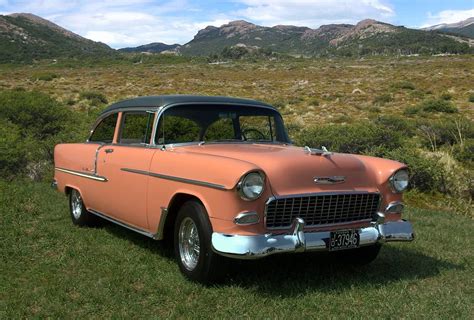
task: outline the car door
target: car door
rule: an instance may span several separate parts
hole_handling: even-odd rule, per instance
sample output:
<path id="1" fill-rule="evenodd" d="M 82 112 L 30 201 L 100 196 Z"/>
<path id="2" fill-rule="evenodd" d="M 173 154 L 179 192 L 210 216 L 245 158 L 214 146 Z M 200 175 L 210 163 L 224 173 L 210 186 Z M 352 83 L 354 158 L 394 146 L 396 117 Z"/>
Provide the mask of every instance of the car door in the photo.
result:
<path id="1" fill-rule="evenodd" d="M 144 230 L 149 230 L 147 218 L 147 191 L 149 180 L 148 173 L 152 159 L 156 149 L 150 148 L 150 140 L 155 114 L 144 111 L 135 111 L 131 112 L 123 112 L 119 121 L 120 126 L 116 143 L 104 147 L 99 150 L 97 167 L 99 174 L 107 178 L 104 194 L 101 204 L 101 213 L 132 226 Z"/>

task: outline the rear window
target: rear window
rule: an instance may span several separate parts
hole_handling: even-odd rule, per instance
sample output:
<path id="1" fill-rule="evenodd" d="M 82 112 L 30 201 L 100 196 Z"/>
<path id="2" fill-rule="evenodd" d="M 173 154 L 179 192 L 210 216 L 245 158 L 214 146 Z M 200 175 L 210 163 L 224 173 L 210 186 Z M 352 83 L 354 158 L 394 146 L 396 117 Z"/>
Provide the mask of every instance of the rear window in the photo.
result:
<path id="1" fill-rule="evenodd" d="M 105 118 L 97 125 L 89 139 L 90 142 L 111 143 L 113 142 L 114 134 L 118 116 L 117 112 Z"/>

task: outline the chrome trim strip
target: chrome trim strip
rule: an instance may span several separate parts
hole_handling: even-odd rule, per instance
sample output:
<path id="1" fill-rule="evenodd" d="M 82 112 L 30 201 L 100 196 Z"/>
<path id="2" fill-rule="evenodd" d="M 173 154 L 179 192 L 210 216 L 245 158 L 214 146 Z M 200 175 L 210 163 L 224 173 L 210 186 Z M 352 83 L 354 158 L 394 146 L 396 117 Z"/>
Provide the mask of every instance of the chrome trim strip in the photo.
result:
<path id="1" fill-rule="evenodd" d="M 97 216 L 104 219 L 116 224 L 122 227 L 126 228 L 130 230 L 138 233 L 156 240 L 156 235 L 150 233 L 146 231 L 127 224 L 118 220 L 117 220 L 97 211 L 89 209 L 88 211 Z"/>
<path id="2" fill-rule="evenodd" d="M 165 224 L 168 214 L 168 209 L 164 207 L 162 207 L 161 210 L 161 214 L 159 223 L 155 237 L 156 240 L 163 240 L 164 238 L 164 230 Z"/>
<path id="3" fill-rule="evenodd" d="M 121 170 L 126 172 L 145 175 L 156 178 L 179 182 L 207 187 L 216 189 L 221 190 L 228 190 L 225 186 L 208 182 L 189 179 L 178 177 L 165 175 L 151 172 L 147 171 L 133 169 L 125 168 L 121 168 Z"/>
<path id="4" fill-rule="evenodd" d="M 266 234 L 251 236 L 217 233 L 215 231 L 212 235 L 212 248 L 215 253 L 232 258 L 243 259 L 258 259 L 270 255 L 280 253 L 292 253 L 308 251 L 328 251 L 328 244 L 330 237 L 330 231 L 314 232 L 303 232 L 304 220 L 296 218 L 293 224 L 293 228 L 284 234 Z M 400 220 L 377 225 L 377 224 L 364 228 L 358 228 L 360 239 L 360 246 L 366 246 L 393 241 L 412 241 L 415 237 L 411 223 L 404 220 Z"/>
<path id="5" fill-rule="evenodd" d="M 107 182 L 108 181 L 106 177 L 100 176 L 93 174 L 89 174 L 73 170 L 66 169 L 57 167 L 56 166 L 55 170 L 69 174 L 79 176 L 85 178 L 91 179 L 97 181 L 103 182 Z"/>

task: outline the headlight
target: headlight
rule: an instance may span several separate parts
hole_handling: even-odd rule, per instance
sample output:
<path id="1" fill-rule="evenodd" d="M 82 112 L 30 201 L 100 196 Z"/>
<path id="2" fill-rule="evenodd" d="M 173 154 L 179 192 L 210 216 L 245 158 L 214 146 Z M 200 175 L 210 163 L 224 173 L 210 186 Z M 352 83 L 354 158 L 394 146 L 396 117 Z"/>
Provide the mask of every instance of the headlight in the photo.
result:
<path id="1" fill-rule="evenodd" d="M 257 172 L 251 172 L 244 176 L 241 180 L 238 185 L 238 190 L 241 197 L 245 200 L 254 200 L 260 197 L 264 190 L 264 177 L 261 173 Z"/>
<path id="2" fill-rule="evenodd" d="M 401 169 L 394 173 L 390 178 L 390 183 L 393 191 L 399 193 L 404 191 L 408 187 L 409 177 L 408 171 L 405 169 Z"/>

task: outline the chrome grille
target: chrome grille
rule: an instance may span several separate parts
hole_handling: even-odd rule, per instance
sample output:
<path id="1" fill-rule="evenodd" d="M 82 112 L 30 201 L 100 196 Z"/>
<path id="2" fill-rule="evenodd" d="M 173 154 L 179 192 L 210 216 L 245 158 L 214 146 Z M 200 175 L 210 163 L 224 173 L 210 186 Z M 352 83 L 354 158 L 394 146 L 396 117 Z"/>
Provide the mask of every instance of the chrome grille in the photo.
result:
<path id="1" fill-rule="evenodd" d="M 315 226 L 351 222 L 372 219 L 378 208 L 380 196 L 376 193 L 344 193 L 342 194 L 315 194 L 272 199 L 267 202 L 266 209 L 266 224 L 267 228 L 283 228 L 290 227 L 295 218 L 302 218 L 305 222 L 305 226 Z"/>

